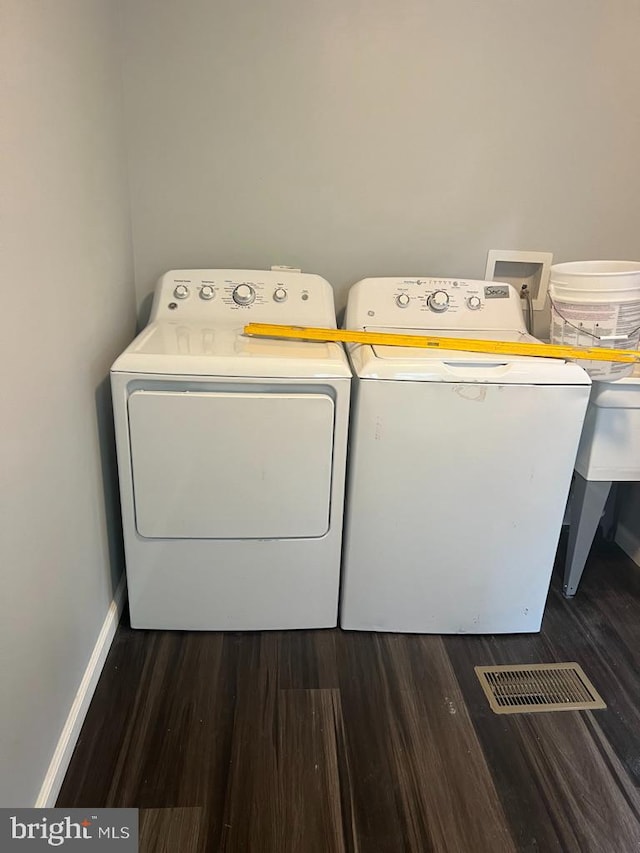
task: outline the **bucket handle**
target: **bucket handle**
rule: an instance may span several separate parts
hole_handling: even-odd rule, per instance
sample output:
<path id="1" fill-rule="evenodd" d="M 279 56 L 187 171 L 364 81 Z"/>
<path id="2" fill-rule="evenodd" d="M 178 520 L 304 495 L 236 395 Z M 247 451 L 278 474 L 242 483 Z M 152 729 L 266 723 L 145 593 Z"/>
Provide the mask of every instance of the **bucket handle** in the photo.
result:
<path id="1" fill-rule="evenodd" d="M 606 335 L 600 336 L 574 324 L 565 317 L 563 315 L 558 309 L 553 299 L 549 297 L 552 308 L 561 319 L 569 326 L 579 332 L 587 335 L 598 341 L 627 340 L 640 331 L 640 326 L 623 335 Z"/>

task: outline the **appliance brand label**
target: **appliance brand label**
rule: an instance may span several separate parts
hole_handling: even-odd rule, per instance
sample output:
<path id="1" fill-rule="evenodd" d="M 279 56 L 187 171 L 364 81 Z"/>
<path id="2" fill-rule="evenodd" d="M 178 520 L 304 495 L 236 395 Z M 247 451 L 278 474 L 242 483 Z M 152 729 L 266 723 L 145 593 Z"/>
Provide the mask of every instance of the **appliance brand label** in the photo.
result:
<path id="1" fill-rule="evenodd" d="M 485 299 L 500 298 L 509 298 L 509 285 L 490 285 L 484 287 L 484 293 Z"/>
<path id="2" fill-rule="evenodd" d="M 42 851 L 56 849 L 77 851 L 86 850 L 118 851 L 116 853 L 138 853 L 138 809 L 105 809 L 19 809 L 1 808 L 0 813 L 0 853 L 12 853 L 16 851 Z"/>

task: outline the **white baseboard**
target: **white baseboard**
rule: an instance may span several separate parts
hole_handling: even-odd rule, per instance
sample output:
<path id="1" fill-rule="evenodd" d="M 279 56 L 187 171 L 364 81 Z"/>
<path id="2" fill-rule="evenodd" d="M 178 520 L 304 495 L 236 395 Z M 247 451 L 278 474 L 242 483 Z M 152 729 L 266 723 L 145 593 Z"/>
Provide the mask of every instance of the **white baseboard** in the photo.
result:
<path id="1" fill-rule="evenodd" d="M 622 523 L 618 523 L 616 531 L 615 541 L 630 558 L 640 567 L 640 537 Z"/>
<path id="2" fill-rule="evenodd" d="M 118 626 L 125 598 L 126 582 L 124 572 L 109 608 L 60 736 L 35 804 L 35 808 L 49 808 L 54 806 L 67 770 L 92 698 Z"/>

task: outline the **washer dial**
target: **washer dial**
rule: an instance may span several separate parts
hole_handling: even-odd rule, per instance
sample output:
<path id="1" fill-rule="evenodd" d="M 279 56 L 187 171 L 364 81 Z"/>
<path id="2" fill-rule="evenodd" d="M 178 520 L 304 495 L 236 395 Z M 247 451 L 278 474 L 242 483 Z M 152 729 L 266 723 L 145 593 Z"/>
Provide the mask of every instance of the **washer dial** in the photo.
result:
<path id="1" fill-rule="evenodd" d="M 212 299 L 215 295 L 214 288 L 210 285 L 203 285 L 200 290 L 200 298 L 204 300 L 208 300 Z"/>
<path id="2" fill-rule="evenodd" d="M 477 296 L 470 296 L 467 300 L 467 307 L 471 310 L 478 310 L 481 306 L 481 299 Z"/>
<path id="3" fill-rule="evenodd" d="M 235 287 L 232 296 L 234 301 L 239 305 L 250 305 L 255 299 L 256 294 L 253 287 L 247 284 L 240 284 Z"/>
<path id="4" fill-rule="evenodd" d="M 448 309 L 449 303 L 449 296 L 447 292 L 443 290 L 437 290 L 430 294 L 427 300 L 428 307 L 435 312 L 442 312 Z"/>
<path id="5" fill-rule="evenodd" d="M 189 288 L 184 284 L 178 284 L 174 290 L 174 297 L 178 299 L 184 299 L 188 297 L 189 293 Z"/>
<path id="6" fill-rule="evenodd" d="M 405 308 L 410 304 L 410 296 L 406 293 L 401 293 L 397 295 L 395 300 L 398 307 Z"/>
<path id="7" fill-rule="evenodd" d="M 287 291 L 283 287 L 279 287 L 274 290 L 273 297 L 274 301 L 281 303 L 287 300 Z"/>

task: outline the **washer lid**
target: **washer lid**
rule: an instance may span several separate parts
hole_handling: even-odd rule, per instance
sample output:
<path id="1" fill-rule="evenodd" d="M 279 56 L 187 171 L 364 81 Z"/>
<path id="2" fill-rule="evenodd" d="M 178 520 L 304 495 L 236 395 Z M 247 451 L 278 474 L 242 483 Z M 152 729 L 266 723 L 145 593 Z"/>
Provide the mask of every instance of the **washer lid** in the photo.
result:
<path id="1" fill-rule="evenodd" d="M 411 347 L 350 345 L 349 352 L 353 368 L 358 377 L 392 380 L 458 382 L 481 382 L 501 384 L 557 384 L 590 385 L 590 378 L 577 364 L 554 358 L 470 352 L 444 349 L 430 350 Z M 443 330 L 367 327 L 365 331 L 396 332 L 429 336 L 537 343 L 542 343 L 537 339 L 519 330 Z"/>
<path id="2" fill-rule="evenodd" d="M 343 347 L 337 343 L 324 343 L 254 338 L 242 334 L 242 327 L 233 329 L 174 322 L 159 322 L 148 325 L 114 363 L 111 371 L 152 374 L 176 374 L 183 375 L 312 378 L 351 377 L 351 373 Z"/>

